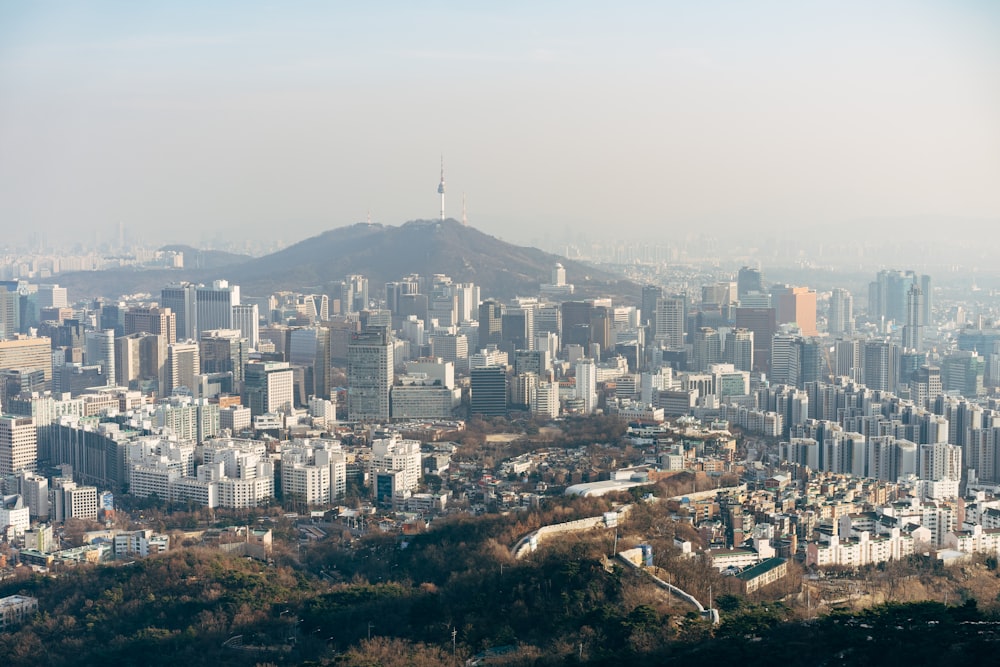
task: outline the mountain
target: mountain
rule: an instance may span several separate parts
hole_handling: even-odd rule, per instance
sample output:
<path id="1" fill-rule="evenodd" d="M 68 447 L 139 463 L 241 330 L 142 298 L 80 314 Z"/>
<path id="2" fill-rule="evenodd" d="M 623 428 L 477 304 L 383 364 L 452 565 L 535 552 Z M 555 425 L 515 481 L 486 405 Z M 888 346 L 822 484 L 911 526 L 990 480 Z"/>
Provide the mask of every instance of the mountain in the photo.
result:
<path id="1" fill-rule="evenodd" d="M 573 283 L 580 295 L 615 294 L 639 294 L 639 288 L 604 270 L 561 258 L 537 249 L 510 244 L 452 219 L 441 221 L 416 220 L 397 226 L 361 223 L 328 231 L 272 254 L 229 269 L 226 277 L 240 286 L 245 294 L 261 295 L 282 289 L 313 289 L 324 291 L 349 274 L 364 274 L 369 280 L 371 293 L 378 293 L 383 284 L 413 273 L 425 276 L 441 272 L 457 282 L 473 282 L 481 286 L 484 298 L 536 294 L 540 284 L 549 282 L 553 266 L 558 262 L 566 268 L 567 281 Z"/>
<path id="2" fill-rule="evenodd" d="M 638 297 L 640 287 L 608 271 L 531 248 L 510 244 L 452 219 L 441 221 L 415 220 L 399 226 L 363 223 L 333 229 L 266 256 L 254 259 L 216 251 L 202 251 L 186 246 L 167 246 L 163 249 L 185 252 L 185 269 L 124 269 L 59 274 L 58 282 L 69 289 L 73 298 L 103 296 L 116 298 L 124 293 L 150 293 L 155 297 L 166 283 L 182 280 L 207 283 L 214 279 L 225 279 L 240 286 L 244 296 L 263 296 L 281 290 L 332 292 L 334 284 L 350 274 L 364 274 L 369 280 L 371 294 L 378 294 L 386 282 L 397 280 L 411 273 L 427 276 L 444 273 L 457 282 L 473 282 L 481 287 L 483 298 L 505 298 L 537 294 L 540 284 L 550 282 L 553 265 L 560 262 L 566 269 L 567 281 L 576 285 L 575 297 L 602 296 Z"/>

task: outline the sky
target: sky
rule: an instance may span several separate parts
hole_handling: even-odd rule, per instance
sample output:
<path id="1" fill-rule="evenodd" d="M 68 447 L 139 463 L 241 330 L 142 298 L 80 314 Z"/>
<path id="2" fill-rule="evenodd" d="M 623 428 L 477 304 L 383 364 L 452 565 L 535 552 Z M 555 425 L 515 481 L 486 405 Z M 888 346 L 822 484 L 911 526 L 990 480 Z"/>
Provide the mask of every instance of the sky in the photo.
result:
<path id="1" fill-rule="evenodd" d="M 49 238 L 111 238 L 120 226 L 147 239 L 204 244 L 220 238 L 276 238 L 288 243 L 365 219 L 392 225 L 439 216 L 438 179 L 444 155 L 447 216 L 461 219 L 464 194 L 469 224 L 508 241 L 542 244 L 565 237 L 665 239 L 694 230 L 728 237 L 755 231 L 792 235 L 799 229 L 830 229 L 859 220 L 974 220 L 1000 223 L 1000 2 L 970 0 L 683 2 L 194 2 L 0 2 L 0 230 L 7 239 L 42 232 Z M 908 222 L 915 233 L 940 233 L 940 227 Z"/>

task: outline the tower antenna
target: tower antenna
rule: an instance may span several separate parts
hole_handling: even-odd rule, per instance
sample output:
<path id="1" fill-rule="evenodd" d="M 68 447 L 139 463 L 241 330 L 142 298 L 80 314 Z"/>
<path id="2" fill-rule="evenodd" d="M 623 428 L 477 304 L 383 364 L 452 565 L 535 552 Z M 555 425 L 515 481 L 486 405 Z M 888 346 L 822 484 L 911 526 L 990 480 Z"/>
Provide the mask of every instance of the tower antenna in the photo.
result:
<path id="1" fill-rule="evenodd" d="M 443 154 L 441 155 L 441 171 L 440 182 L 437 190 L 440 195 L 440 218 L 443 222 L 445 218 L 445 189 L 446 189 L 444 173 Z"/>

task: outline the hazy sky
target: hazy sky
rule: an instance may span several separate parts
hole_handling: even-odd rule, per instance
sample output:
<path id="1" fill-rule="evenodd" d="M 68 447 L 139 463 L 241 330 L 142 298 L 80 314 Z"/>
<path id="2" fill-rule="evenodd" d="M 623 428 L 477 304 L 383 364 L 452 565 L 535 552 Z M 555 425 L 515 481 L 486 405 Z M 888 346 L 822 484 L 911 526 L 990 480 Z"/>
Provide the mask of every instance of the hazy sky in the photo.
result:
<path id="1" fill-rule="evenodd" d="M 593 236 L 646 234 L 664 238 L 683 229 L 786 228 L 796 224 L 825 225 L 863 217 L 946 216 L 1000 219 L 1000 1 L 580 2 L 23 2 L 0 0 L 0 228 L 5 236 L 45 229 L 49 235 L 111 233 L 119 224 L 194 243 L 220 235 L 276 235 L 289 242 L 367 218 L 393 225 L 438 215 L 439 155 L 444 153 L 449 216 L 460 218 L 462 193 L 467 193 L 470 224 L 506 239 L 527 242 L 579 230 Z"/>

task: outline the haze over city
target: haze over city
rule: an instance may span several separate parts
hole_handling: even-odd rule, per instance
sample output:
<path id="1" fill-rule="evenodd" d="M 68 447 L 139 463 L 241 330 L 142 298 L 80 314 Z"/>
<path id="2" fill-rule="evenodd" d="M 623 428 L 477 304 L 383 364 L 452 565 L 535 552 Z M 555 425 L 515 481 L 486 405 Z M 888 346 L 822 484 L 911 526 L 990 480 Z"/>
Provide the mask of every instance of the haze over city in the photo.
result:
<path id="1" fill-rule="evenodd" d="M 875 220 L 889 233 L 931 235 L 960 223 L 986 229 L 1000 218 L 1000 7 L 988 2 L 791 3 L 549 3 L 506 3 L 499 9 L 450 3 L 389 4 L 141 3 L 96 2 L 79 5 L 4 4 L 0 9 L 0 194 L 4 236 L 11 242 L 41 232 L 51 239 L 73 234 L 92 240 L 115 235 L 120 225 L 147 240 L 203 242 L 233 234 L 291 242 L 368 217 L 389 224 L 438 216 L 439 156 L 445 155 L 448 217 L 461 218 L 464 192 L 471 225 L 508 240 L 540 245 L 566 239 L 678 235 L 692 229 L 723 235 L 750 230 L 777 233 L 794 225 L 825 227 Z"/>

